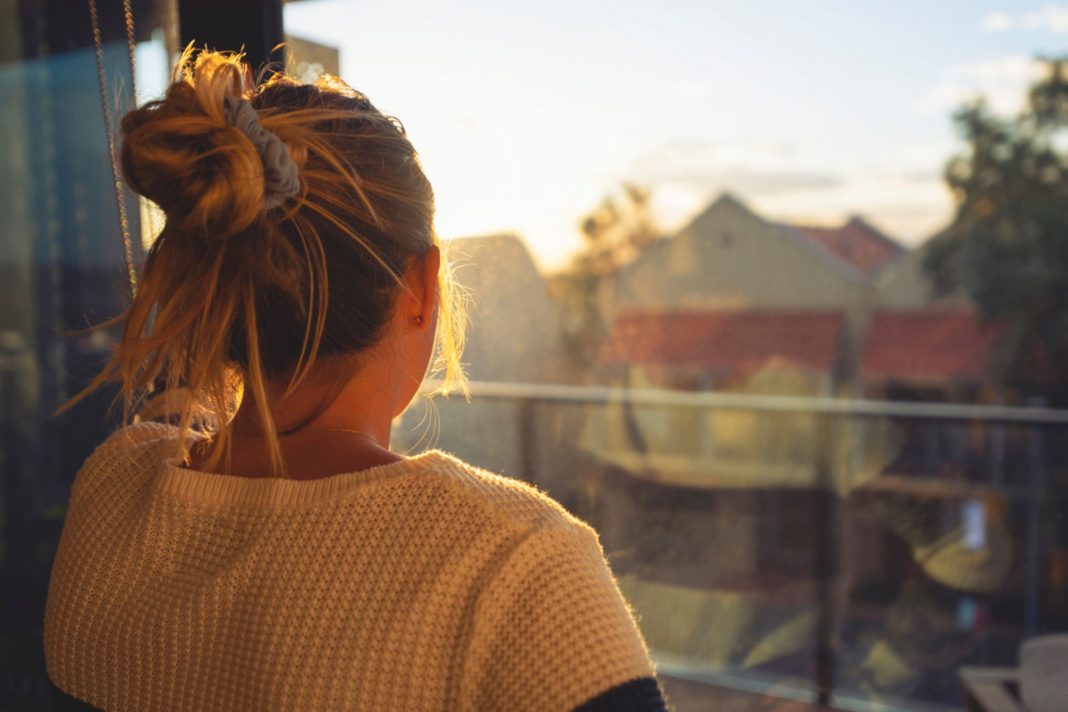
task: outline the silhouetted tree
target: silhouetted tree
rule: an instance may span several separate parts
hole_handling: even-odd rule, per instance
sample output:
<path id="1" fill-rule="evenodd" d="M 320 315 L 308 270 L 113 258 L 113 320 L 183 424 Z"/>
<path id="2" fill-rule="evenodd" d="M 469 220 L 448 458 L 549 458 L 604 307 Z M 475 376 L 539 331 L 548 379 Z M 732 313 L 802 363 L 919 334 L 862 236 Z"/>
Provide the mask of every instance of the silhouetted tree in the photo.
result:
<path id="1" fill-rule="evenodd" d="M 573 258 L 570 264 L 552 279 L 552 293 L 561 306 L 561 325 L 565 345 L 579 369 L 587 369 L 594 364 L 598 351 L 608 332 L 600 299 L 601 290 L 605 280 L 610 278 L 660 237 L 660 232 L 652 215 L 650 203 L 651 193 L 649 189 L 630 183 L 623 183 L 619 195 L 607 195 L 597 207 L 581 219 L 579 226 L 584 239 L 584 246 Z"/>
<path id="2" fill-rule="evenodd" d="M 948 162 L 944 178 L 957 203 L 953 222 L 930 242 L 923 264 L 939 295 L 962 289 L 972 298 L 985 321 L 1003 324 L 1008 333 L 990 368 L 994 382 L 1028 393 L 1041 392 L 1063 400 L 1066 382 L 1061 366 L 1068 357 L 1068 167 L 1063 134 L 1068 122 L 1068 58 L 1045 60 L 1049 75 L 1031 89 L 1026 109 L 1016 118 L 1006 119 L 993 115 L 982 101 L 961 108 L 953 117 L 968 148 Z"/>

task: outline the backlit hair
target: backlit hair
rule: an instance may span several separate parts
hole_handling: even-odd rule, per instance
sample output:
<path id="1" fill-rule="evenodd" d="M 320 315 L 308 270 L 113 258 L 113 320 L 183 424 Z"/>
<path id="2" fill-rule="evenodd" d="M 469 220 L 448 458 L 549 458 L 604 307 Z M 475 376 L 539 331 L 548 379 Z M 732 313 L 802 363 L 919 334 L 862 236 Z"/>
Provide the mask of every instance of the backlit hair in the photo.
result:
<path id="1" fill-rule="evenodd" d="M 377 110 L 366 97 L 332 76 L 304 85 L 280 72 L 256 87 L 239 55 L 187 49 L 165 97 L 129 112 L 122 121 L 122 167 L 129 186 L 161 207 L 167 222 L 148 253 L 137 292 L 126 312 L 107 324 L 123 324 L 122 338 L 102 372 L 65 409 L 108 381 L 119 381 L 126 419 L 133 417 L 156 389 L 174 395 L 182 458 L 187 457 L 191 429 L 211 434 L 204 465 L 211 468 L 229 455 L 230 431 L 227 414 L 242 397 L 251 400 L 268 441 L 273 470 L 285 471 L 278 436 L 270 411 L 268 384 L 287 383 L 287 395 L 326 357 L 357 354 L 380 340 L 404 283 L 401 276 L 411 260 L 439 243 L 433 226 L 434 194 L 401 123 Z M 246 97 L 260 114 L 260 124 L 283 140 L 299 168 L 301 192 L 274 210 L 264 211 L 263 163 L 249 138 L 224 120 L 224 97 Z M 460 291 L 444 258 L 439 279 L 439 307 L 433 368 L 450 388 L 465 388 L 461 364 L 465 319 Z"/>

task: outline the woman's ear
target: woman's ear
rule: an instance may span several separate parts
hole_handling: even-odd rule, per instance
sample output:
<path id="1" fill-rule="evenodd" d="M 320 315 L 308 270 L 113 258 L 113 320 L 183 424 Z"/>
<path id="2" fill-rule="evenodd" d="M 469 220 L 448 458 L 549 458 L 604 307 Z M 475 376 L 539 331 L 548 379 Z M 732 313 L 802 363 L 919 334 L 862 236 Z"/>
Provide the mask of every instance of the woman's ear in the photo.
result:
<path id="1" fill-rule="evenodd" d="M 424 331 L 431 328 L 434 322 L 434 313 L 437 306 L 438 294 L 438 282 L 441 256 L 439 246 L 431 245 L 427 251 L 421 256 L 412 261 L 408 271 L 407 277 L 410 293 L 412 311 L 410 317 L 410 323 L 420 331 Z"/>

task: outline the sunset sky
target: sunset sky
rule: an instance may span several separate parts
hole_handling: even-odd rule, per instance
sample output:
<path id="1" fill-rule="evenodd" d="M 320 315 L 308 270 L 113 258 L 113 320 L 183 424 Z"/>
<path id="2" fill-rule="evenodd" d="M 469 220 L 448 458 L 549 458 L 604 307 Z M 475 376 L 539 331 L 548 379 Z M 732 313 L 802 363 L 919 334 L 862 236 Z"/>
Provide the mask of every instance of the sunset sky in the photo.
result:
<path id="1" fill-rule="evenodd" d="M 958 103 L 982 91 L 999 111 L 1016 112 L 1036 71 L 1032 57 L 1068 49 L 1068 5 L 949 0 L 901 0 L 876 4 L 842 0 L 800 3 L 784 0 L 739 3 L 714 0 L 663 3 L 625 0 L 407 2 L 369 3 L 347 0 L 307 0 L 286 5 L 286 31 L 340 48 L 342 77 L 406 125 L 438 194 L 438 230 L 445 238 L 514 230 L 525 238 L 543 267 L 559 266 L 578 245 L 577 219 L 625 179 L 652 187 L 663 228 L 677 228 L 722 190 L 729 189 L 761 213 L 780 219 L 828 223 L 858 212 L 909 245 L 923 240 L 948 219 L 952 205 L 939 177 L 945 161 L 958 145 L 949 114 Z"/>

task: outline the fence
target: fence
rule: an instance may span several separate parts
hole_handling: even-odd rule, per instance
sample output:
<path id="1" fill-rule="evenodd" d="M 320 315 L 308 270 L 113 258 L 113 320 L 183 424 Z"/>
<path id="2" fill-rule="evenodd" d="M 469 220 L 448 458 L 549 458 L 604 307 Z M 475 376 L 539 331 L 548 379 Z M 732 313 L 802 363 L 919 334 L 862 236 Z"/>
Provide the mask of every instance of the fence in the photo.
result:
<path id="1" fill-rule="evenodd" d="M 456 398 L 436 401 L 442 424 L 434 443 L 478 464 L 514 474 L 543 488 L 597 528 L 625 594 L 635 608 L 662 673 L 853 710 L 959 706 L 961 699 L 955 670 L 962 664 L 1013 664 L 1017 644 L 1033 634 L 1068 628 L 1068 609 L 1042 603 L 1064 598 L 1068 543 L 1060 503 L 1066 461 L 1059 436 L 1068 433 L 1068 412 L 1036 407 L 985 406 L 485 382 L 471 385 L 471 403 Z M 428 414 L 415 408 L 394 431 L 399 443 L 411 446 Z M 755 630 L 736 625 L 729 633 L 701 632 L 741 617 Z M 678 552 L 701 550 L 689 559 Z"/>

